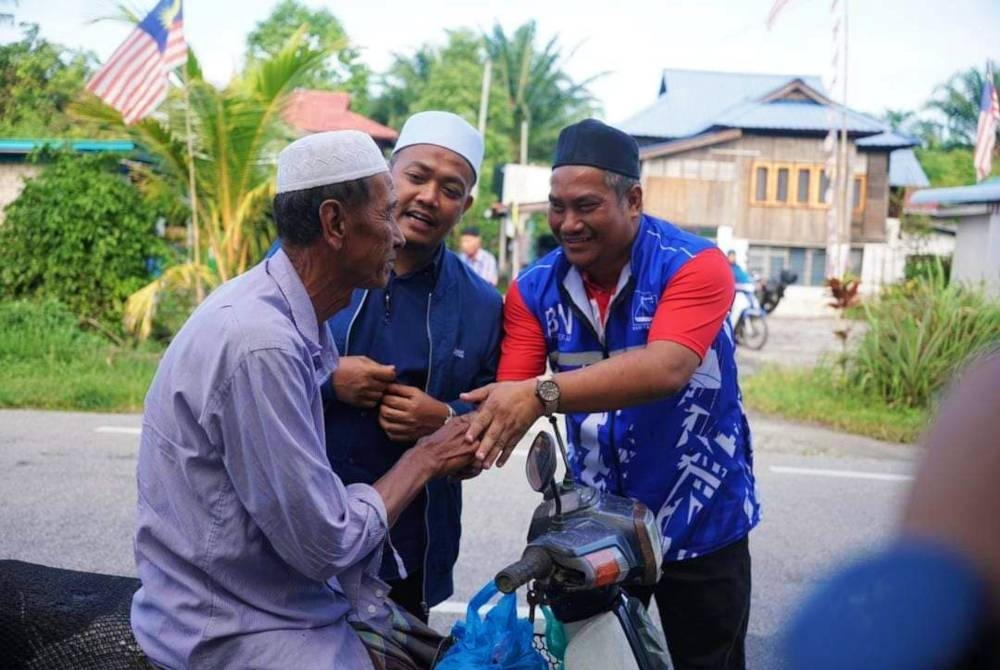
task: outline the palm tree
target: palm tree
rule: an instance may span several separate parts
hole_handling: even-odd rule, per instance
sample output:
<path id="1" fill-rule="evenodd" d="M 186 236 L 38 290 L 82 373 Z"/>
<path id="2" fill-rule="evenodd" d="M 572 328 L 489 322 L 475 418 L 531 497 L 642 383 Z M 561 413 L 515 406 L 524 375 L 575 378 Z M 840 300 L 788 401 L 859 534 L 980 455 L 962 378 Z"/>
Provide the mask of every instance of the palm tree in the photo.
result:
<path id="1" fill-rule="evenodd" d="M 945 116 L 950 143 L 959 146 L 974 146 L 976 139 L 980 104 L 987 77 L 978 69 L 972 68 L 953 75 L 947 83 L 937 86 L 934 99 L 927 103 L 926 107 L 939 112 Z M 1000 87 L 1000 76 L 995 63 L 990 63 L 989 68 L 993 73 L 995 87 Z"/>
<path id="2" fill-rule="evenodd" d="M 560 128 L 595 112 L 596 100 L 586 87 L 602 74 L 591 77 L 580 83 L 574 83 L 563 69 L 564 59 L 555 36 L 540 49 L 536 45 L 538 35 L 535 22 L 531 21 L 519 27 L 509 37 L 498 23 L 494 25 L 492 32 L 484 37 L 488 54 L 496 65 L 496 71 L 505 91 L 505 100 L 512 122 L 509 137 L 511 155 L 549 161 Z"/>
<path id="3" fill-rule="evenodd" d="M 172 191 L 180 201 L 194 202 L 198 210 L 198 224 L 202 263 L 191 260 L 167 268 L 161 276 L 131 296 L 125 305 L 125 327 L 142 338 L 149 337 L 160 291 L 172 286 L 190 288 L 199 278 L 211 287 L 242 273 L 263 254 L 273 236 L 269 226 L 268 208 L 273 195 L 274 154 L 280 142 L 288 139 L 288 131 L 280 117 L 288 95 L 323 63 L 328 54 L 304 43 L 302 28 L 271 58 L 253 62 L 221 91 L 204 79 L 196 58 L 190 50 L 185 72 L 188 103 L 180 87 L 172 92 L 161 118 L 148 117 L 132 126 L 125 126 L 119 113 L 91 95 L 74 105 L 74 114 L 130 136 L 155 161 L 152 168 L 139 167 L 135 173 L 145 191 Z M 184 104 L 189 106 L 192 122 L 196 181 L 193 195 L 188 186 L 188 159 L 184 118 Z"/>

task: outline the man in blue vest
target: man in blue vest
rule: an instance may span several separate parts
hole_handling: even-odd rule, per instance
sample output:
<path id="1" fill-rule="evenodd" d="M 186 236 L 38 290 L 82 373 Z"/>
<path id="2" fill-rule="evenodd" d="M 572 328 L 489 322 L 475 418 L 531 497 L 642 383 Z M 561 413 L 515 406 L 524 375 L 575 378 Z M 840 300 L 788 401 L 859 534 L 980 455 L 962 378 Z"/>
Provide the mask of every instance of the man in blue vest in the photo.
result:
<path id="1" fill-rule="evenodd" d="M 328 321 L 342 359 L 325 392 L 328 455 L 333 469 L 347 483 L 377 482 L 419 438 L 431 434 L 451 418 L 473 408 L 458 398 L 460 393 L 494 381 L 499 353 L 501 303 L 500 294 L 443 245 L 443 240 L 473 203 L 472 189 L 477 179 L 484 150 L 483 137 L 463 119 L 451 113 L 430 110 L 408 118 L 389 162 L 398 200 L 395 215 L 407 244 L 398 253 L 395 268 L 385 288 L 354 291 L 350 305 Z M 389 534 L 394 550 L 385 553 L 381 575 L 391 586 L 390 598 L 426 622 L 429 609 L 453 593 L 452 569 L 458 555 L 460 535 L 461 484 L 440 478 L 429 483 L 415 501 L 404 510 Z"/>
<path id="2" fill-rule="evenodd" d="M 528 427 L 544 414 L 566 413 L 571 466 L 577 482 L 641 500 L 655 513 L 663 535 L 664 564 L 658 586 L 636 594 L 647 603 L 655 595 L 672 658 L 677 668 L 743 668 L 750 597 L 750 559 L 747 535 L 761 517 L 753 478 L 750 430 L 742 408 L 731 330 L 726 321 L 735 290 L 727 259 L 713 243 L 642 212 L 638 148 L 633 138 L 594 119 L 566 127 L 559 136 L 550 187 L 549 224 L 561 246 L 522 272 L 508 293 L 504 310 L 504 339 L 498 378 L 502 381 L 462 396 L 480 405 L 466 439 L 483 439 L 478 453 L 486 466 L 503 464 Z"/>

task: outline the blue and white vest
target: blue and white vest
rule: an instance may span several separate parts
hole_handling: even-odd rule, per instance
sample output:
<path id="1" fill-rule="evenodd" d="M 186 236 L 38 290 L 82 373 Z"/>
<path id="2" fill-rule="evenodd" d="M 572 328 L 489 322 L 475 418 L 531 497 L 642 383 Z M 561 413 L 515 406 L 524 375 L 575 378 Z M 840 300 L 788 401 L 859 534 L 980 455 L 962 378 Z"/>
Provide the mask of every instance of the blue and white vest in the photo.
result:
<path id="1" fill-rule="evenodd" d="M 671 397 L 613 412 L 566 415 L 571 466 L 578 482 L 642 501 L 655 513 L 663 534 L 664 560 L 681 560 L 712 552 L 744 537 L 759 521 L 760 513 L 752 467 L 751 437 L 738 384 L 733 335 L 727 320 L 686 387 Z M 713 246 L 710 241 L 683 231 L 668 222 L 643 214 L 631 254 L 630 263 L 623 272 L 604 327 L 592 309 L 580 275 L 558 248 L 522 272 L 516 281 L 525 304 L 543 327 L 551 366 L 558 372 L 570 371 L 646 345 L 649 329 L 663 290 L 678 270 L 698 253 Z"/>

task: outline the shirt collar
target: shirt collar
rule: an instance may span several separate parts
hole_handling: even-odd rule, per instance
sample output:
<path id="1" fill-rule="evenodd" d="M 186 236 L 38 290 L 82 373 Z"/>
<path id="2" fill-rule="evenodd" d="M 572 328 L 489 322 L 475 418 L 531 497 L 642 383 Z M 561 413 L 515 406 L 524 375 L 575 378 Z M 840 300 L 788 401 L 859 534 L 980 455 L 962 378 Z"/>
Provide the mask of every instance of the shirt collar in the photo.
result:
<path id="1" fill-rule="evenodd" d="M 338 355 L 327 324 L 318 324 L 314 308 L 302 281 L 284 250 L 280 248 L 276 253 L 265 261 L 265 271 L 274 280 L 289 306 L 293 323 L 303 338 L 312 356 L 317 372 L 317 380 L 325 381 L 337 365 Z"/>
<path id="2" fill-rule="evenodd" d="M 429 264 L 420 269 L 405 275 L 393 275 L 402 278 L 407 278 L 415 276 L 420 273 L 425 272 L 429 272 L 434 281 L 436 282 L 440 274 L 445 252 L 445 245 L 441 243 L 434 254 Z"/>

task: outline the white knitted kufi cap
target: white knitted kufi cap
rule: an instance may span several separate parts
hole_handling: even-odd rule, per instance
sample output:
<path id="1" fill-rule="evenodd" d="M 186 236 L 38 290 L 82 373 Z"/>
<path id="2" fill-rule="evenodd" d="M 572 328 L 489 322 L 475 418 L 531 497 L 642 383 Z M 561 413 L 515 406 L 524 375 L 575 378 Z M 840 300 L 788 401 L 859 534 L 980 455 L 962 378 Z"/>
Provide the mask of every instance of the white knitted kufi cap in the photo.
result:
<path id="1" fill-rule="evenodd" d="M 388 167 L 379 148 L 368 134 L 354 130 L 342 130 L 317 133 L 300 138 L 283 149 L 278 156 L 277 183 L 277 194 L 355 180 L 388 171 Z"/>
<path id="2" fill-rule="evenodd" d="M 484 152 L 484 143 L 482 135 L 466 121 L 456 114 L 440 111 L 426 111 L 412 115 L 404 124 L 393 152 L 394 154 L 406 147 L 421 144 L 431 144 L 451 150 L 464 158 L 472 168 L 477 181 Z"/>

